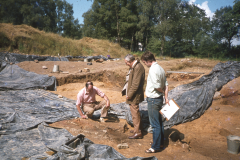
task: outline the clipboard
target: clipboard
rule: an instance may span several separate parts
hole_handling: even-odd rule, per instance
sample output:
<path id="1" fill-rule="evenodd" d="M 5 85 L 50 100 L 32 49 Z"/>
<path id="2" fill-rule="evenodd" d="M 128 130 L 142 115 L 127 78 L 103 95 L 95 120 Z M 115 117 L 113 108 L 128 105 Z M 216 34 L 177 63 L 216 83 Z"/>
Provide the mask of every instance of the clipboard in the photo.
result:
<path id="1" fill-rule="evenodd" d="M 160 111 L 159 110 L 160 114 L 162 114 L 163 117 L 166 118 L 167 121 L 170 120 L 170 119 L 180 108 L 176 102 L 172 99 L 169 101 L 170 106 L 167 104 L 166 103 Z"/>

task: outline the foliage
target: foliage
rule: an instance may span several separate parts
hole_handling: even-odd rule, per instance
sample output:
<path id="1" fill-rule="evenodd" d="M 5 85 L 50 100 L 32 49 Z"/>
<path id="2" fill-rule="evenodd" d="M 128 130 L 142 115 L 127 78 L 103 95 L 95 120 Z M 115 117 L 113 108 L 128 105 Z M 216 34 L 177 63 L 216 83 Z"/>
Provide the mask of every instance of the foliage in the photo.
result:
<path id="1" fill-rule="evenodd" d="M 65 37 L 70 37 L 76 39 L 80 39 L 82 36 L 82 32 L 81 27 L 77 19 L 75 20 L 73 16 L 73 6 L 68 3 L 64 0 L 27 0 L 29 1 L 23 0 L 0 0 L 0 23 L 11 23 L 15 25 L 25 24 L 44 31 L 62 34 Z"/>
<path id="2" fill-rule="evenodd" d="M 233 8 L 230 6 L 225 6 L 227 7 L 223 7 L 215 12 L 215 16 L 213 18 L 213 38 L 219 41 L 219 42 L 222 41 L 227 40 L 225 41 L 229 44 L 228 45 L 229 50 L 231 47 L 231 41 L 236 35 L 238 31 L 237 28 L 237 22 L 238 22 L 236 17 L 233 13 Z"/>

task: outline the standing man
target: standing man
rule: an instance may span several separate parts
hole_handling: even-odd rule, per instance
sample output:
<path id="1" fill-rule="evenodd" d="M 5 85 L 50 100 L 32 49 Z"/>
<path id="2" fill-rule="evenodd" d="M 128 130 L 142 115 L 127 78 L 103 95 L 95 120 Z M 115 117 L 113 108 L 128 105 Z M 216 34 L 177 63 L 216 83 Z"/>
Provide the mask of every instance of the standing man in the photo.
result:
<path id="1" fill-rule="evenodd" d="M 107 96 L 96 87 L 95 87 L 91 81 L 89 81 L 85 84 L 85 88 L 84 88 L 78 93 L 77 98 L 76 106 L 81 118 L 91 118 L 94 112 L 95 111 L 101 109 L 102 109 L 101 114 L 100 121 L 105 121 L 103 120 L 106 116 L 107 118 L 107 112 L 110 107 L 110 102 Z M 104 98 L 104 100 L 100 102 L 96 101 L 95 96 L 96 94 L 103 98 Z M 80 107 L 82 105 L 83 113 Z M 83 114 L 84 111 L 86 115 Z"/>
<path id="2" fill-rule="evenodd" d="M 158 112 L 161 110 L 163 103 L 163 95 L 165 95 L 165 102 L 169 104 L 168 95 L 168 84 L 166 80 L 165 73 L 164 69 L 157 63 L 153 54 L 149 51 L 147 51 L 142 55 L 141 59 L 144 64 L 148 67 L 150 67 L 148 76 L 147 80 L 147 84 L 145 93 L 147 97 L 148 106 L 148 110 L 149 120 L 151 125 L 153 129 L 153 142 L 151 148 L 148 149 L 144 152 L 149 153 L 154 153 L 160 151 L 164 146 L 164 128 L 162 118 L 160 113 Z"/>
<path id="3" fill-rule="evenodd" d="M 125 56 L 125 62 L 128 67 L 129 65 L 129 71 L 127 76 L 126 77 L 126 82 L 127 82 L 124 87 L 125 89 L 126 99 L 126 103 L 129 104 L 131 112 L 134 128 L 134 130 L 130 131 L 134 135 L 127 137 L 130 139 L 135 139 L 142 138 L 142 135 L 140 123 L 141 122 L 139 108 L 139 103 L 143 101 L 144 99 L 144 93 L 143 89 L 145 77 L 145 70 L 139 59 L 136 59 L 135 61 L 135 57 L 133 55 L 129 54 Z"/>

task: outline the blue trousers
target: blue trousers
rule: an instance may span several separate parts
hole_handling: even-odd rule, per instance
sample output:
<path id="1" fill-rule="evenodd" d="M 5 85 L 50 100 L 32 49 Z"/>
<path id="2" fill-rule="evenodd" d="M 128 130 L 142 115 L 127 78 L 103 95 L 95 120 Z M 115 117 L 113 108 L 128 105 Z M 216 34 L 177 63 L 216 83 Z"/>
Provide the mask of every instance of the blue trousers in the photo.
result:
<path id="1" fill-rule="evenodd" d="M 148 106 L 148 112 L 150 124 L 152 126 L 153 130 L 153 142 L 151 148 L 155 150 L 160 150 L 160 146 L 164 144 L 164 128 L 162 119 L 162 115 L 158 112 L 161 110 L 163 103 L 163 96 L 162 96 L 158 98 L 147 98 Z"/>

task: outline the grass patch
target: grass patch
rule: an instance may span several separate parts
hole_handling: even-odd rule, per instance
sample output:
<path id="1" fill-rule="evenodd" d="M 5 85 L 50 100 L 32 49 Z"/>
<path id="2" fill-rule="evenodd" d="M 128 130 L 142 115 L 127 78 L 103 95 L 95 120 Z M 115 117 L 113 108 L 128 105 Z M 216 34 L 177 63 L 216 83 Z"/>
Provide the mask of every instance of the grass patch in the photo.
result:
<path id="1" fill-rule="evenodd" d="M 116 43 L 112 43 L 106 40 L 102 40 L 94 39 L 86 37 L 82 39 L 78 40 L 74 40 L 69 38 L 65 38 L 57 34 L 45 32 L 29 26 L 25 25 L 15 25 L 4 23 L 0 23 L 0 51 L 7 51 L 12 52 L 13 50 L 17 50 L 24 54 L 45 55 L 57 56 L 59 53 L 61 57 L 62 56 L 70 55 L 73 56 L 89 56 L 102 55 L 104 56 L 111 55 L 111 57 L 122 57 L 130 52 L 122 47 Z"/>

